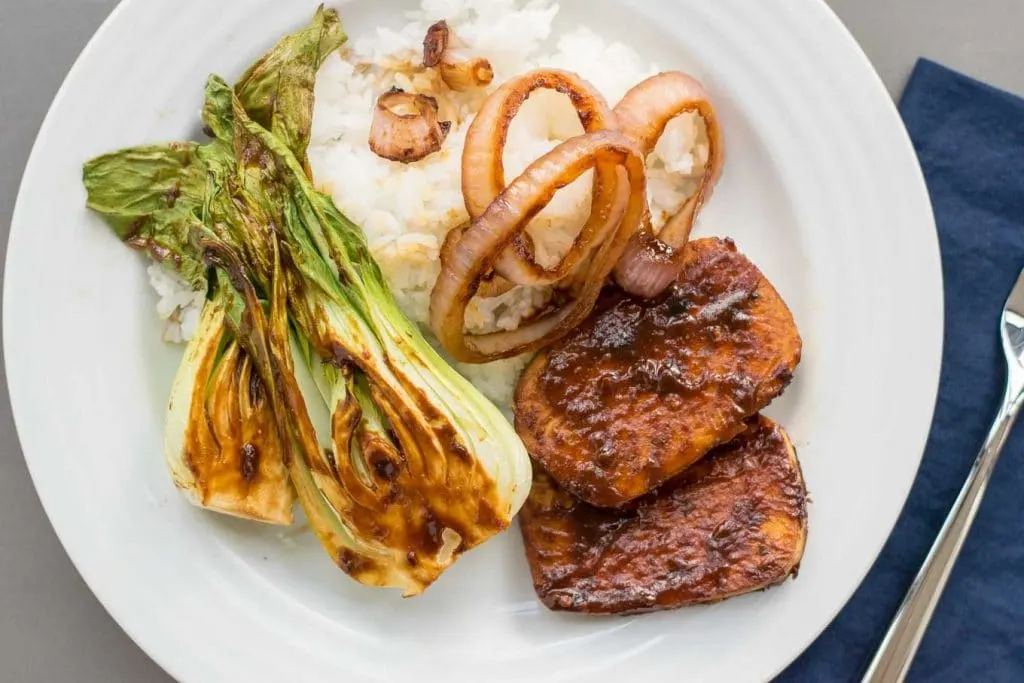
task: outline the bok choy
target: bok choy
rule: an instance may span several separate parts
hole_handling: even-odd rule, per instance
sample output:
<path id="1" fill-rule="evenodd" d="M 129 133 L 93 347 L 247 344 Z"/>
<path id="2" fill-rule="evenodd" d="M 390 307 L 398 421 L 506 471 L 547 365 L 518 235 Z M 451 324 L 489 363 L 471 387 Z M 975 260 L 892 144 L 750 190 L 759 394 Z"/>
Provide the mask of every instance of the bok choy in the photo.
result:
<path id="1" fill-rule="evenodd" d="M 294 496 L 326 551 L 344 571 L 363 584 L 401 588 L 407 596 L 420 593 L 463 553 L 506 528 L 528 494 L 531 474 L 527 453 L 504 415 L 441 358 L 399 309 L 361 231 L 311 182 L 305 157 L 312 120 L 313 85 L 317 68 L 345 39 L 335 12 L 320 9 L 309 26 L 283 39 L 232 88 L 215 76 L 208 80 L 203 115 L 209 143 L 180 143 L 123 150 L 88 162 L 83 173 L 90 207 L 104 216 L 117 236 L 208 293 L 199 328 L 189 343 L 169 400 L 165 452 L 175 481 L 194 502 L 211 509 L 265 521 L 289 523 Z"/>

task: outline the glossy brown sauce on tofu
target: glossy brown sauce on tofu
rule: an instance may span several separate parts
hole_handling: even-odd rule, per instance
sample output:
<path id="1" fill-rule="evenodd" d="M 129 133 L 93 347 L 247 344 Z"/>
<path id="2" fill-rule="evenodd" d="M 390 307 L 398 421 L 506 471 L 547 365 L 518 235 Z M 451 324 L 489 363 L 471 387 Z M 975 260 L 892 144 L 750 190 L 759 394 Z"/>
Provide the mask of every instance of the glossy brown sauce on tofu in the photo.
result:
<path id="1" fill-rule="evenodd" d="M 788 308 L 761 272 L 727 240 L 708 238 L 689 243 L 685 268 L 677 283 L 656 299 L 644 300 L 609 289 L 591 316 L 571 334 L 536 357 L 519 381 L 514 409 L 516 428 L 532 456 L 568 491 L 597 506 L 618 506 L 639 496 L 686 468 L 715 446 L 728 441 L 743 429 L 743 421 L 778 396 L 790 381 L 801 354 L 801 339 Z"/>
<path id="2" fill-rule="evenodd" d="M 717 601 L 774 585 L 797 573 L 806 537 L 806 489 L 794 451 L 782 427 L 761 416 L 750 419 L 745 432 L 657 490 L 619 509 L 595 508 L 564 492 L 546 473 L 536 469 L 532 492 L 519 518 L 537 596 L 551 609 L 595 613 L 635 613 Z"/>

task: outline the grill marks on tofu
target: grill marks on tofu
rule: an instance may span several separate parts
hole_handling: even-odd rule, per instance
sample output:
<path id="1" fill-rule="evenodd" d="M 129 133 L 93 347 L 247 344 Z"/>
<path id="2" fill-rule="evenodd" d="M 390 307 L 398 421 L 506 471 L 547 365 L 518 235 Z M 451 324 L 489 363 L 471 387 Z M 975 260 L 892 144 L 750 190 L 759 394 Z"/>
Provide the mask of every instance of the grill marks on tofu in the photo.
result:
<path id="1" fill-rule="evenodd" d="M 537 356 L 523 374 L 517 387 L 514 409 L 516 429 L 533 458 L 567 491 L 596 506 L 619 506 L 642 495 L 686 469 L 714 447 L 727 442 L 744 430 L 745 420 L 766 406 L 786 388 L 801 357 L 801 339 L 789 309 L 766 277 L 728 239 L 706 238 L 688 243 L 686 265 L 677 283 L 656 299 L 635 299 L 617 291 L 607 291 L 593 314 L 572 333 Z"/>
<path id="2" fill-rule="evenodd" d="M 658 490 L 620 509 L 596 508 L 577 499 L 562 489 L 545 473 L 535 468 L 532 492 L 519 517 L 530 568 L 538 597 L 550 609 L 592 613 L 630 613 L 668 609 L 694 604 L 714 602 L 774 585 L 796 574 L 806 539 L 806 490 L 794 449 L 782 427 L 760 415 L 750 420 L 740 436 L 715 451 Z"/>

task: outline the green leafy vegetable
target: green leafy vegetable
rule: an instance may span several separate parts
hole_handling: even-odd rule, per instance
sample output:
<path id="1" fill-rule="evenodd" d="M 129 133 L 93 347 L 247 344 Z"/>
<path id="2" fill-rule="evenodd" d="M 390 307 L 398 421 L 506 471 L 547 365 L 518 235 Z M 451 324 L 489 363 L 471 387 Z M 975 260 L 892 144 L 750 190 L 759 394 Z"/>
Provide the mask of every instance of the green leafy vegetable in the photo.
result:
<path id="1" fill-rule="evenodd" d="M 219 456 L 242 467 L 247 458 L 216 452 L 215 443 L 251 453 L 253 443 L 237 436 L 273 422 L 274 438 L 264 438 L 259 449 L 284 468 L 314 531 L 337 565 L 363 584 L 399 587 L 407 594 L 420 593 L 461 554 L 506 528 L 528 493 L 531 472 L 528 456 L 510 424 L 496 408 L 442 360 L 397 306 L 361 231 L 310 181 L 305 155 L 312 121 L 314 76 L 322 60 L 345 40 L 336 13 L 319 9 L 310 26 L 282 39 L 232 87 L 214 75 L 207 82 L 203 118 L 212 141 L 127 150 L 89 162 L 84 172 L 90 207 L 104 215 L 122 240 L 145 240 L 149 254 L 210 291 L 198 333 L 190 342 L 169 407 L 167 454 L 179 485 L 209 484 L 198 465 Z M 269 514 L 247 514 L 250 498 L 227 495 L 229 512 L 268 520 Z M 225 433 L 217 413 L 225 411 L 238 417 Z M 156 198 L 175 187 L 172 206 Z M 155 244 L 172 256 L 160 259 L 149 245 Z"/>
<path id="2" fill-rule="evenodd" d="M 205 268 L 187 245 L 190 232 L 199 216 L 206 189 L 207 176 L 206 165 L 197 159 L 198 144 L 192 143 L 173 143 L 167 145 L 138 147 L 107 154 L 89 161 L 84 168 L 83 177 L 88 196 L 87 207 L 104 215 L 114 231 L 129 246 L 144 251 L 156 261 L 164 263 L 177 272 L 195 289 L 205 289 Z"/>
<path id="3" fill-rule="evenodd" d="M 308 124 L 312 117 L 312 81 L 320 64 L 347 40 L 337 13 L 321 6 L 307 27 L 283 38 L 262 58 L 249 67 L 235 86 L 235 91 L 251 117 L 262 125 L 269 127 L 278 100 L 283 98 L 288 102 L 287 109 L 298 117 L 291 123 L 298 135 L 285 137 L 296 145 L 292 148 L 302 157 L 309 132 Z M 286 80 L 298 81 L 308 83 L 304 93 L 296 92 L 296 86 L 281 87 L 282 76 Z"/>

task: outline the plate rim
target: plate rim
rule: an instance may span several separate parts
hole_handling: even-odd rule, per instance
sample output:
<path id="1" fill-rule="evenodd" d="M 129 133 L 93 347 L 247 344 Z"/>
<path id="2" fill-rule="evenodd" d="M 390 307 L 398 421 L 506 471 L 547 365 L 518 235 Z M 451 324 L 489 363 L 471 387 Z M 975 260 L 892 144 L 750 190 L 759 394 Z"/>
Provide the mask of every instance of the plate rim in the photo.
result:
<path id="1" fill-rule="evenodd" d="M 22 436 L 27 419 L 15 398 L 16 393 L 9 368 L 16 361 L 10 356 L 11 316 L 9 302 L 11 294 L 7 276 L 15 256 L 15 236 L 24 220 L 26 199 L 24 190 L 40 161 L 40 149 L 54 119 L 53 114 L 64 98 L 69 84 L 77 75 L 90 55 L 112 29 L 127 7 L 140 4 L 140 0 L 120 0 L 98 27 L 76 57 L 47 108 L 34 140 L 20 179 L 11 216 L 3 286 L 3 360 L 8 379 L 7 387 L 18 443 L 32 482 L 47 518 L 70 561 L 103 608 L 133 643 L 169 675 L 178 680 L 185 681 L 183 668 L 178 666 L 170 655 L 125 626 L 129 619 L 124 608 L 116 606 L 111 592 L 99 587 L 98 573 L 103 569 L 98 566 L 88 567 L 82 556 L 70 553 L 65 538 L 70 533 L 68 524 L 59 520 L 54 501 L 57 492 L 44 493 L 48 485 L 38 477 L 38 468 L 25 450 Z M 826 0 L 802 0 L 806 11 L 821 11 L 845 44 L 840 46 L 870 80 L 875 97 L 881 95 L 886 102 L 885 111 L 890 123 L 898 129 L 902 152 L 913 158 L 914 186 L 927 207 L 933 259 L 933 270 L 938 276 L 935 305 L 941 314 L 945 307 L 944 277 L 932 201 L 919 160 L 898 109 L 881 77 L 860 44 Z M 872 552 L 860 559 L 859 579 L 828 619 L 814 629 L 813 633 L 792 657 L 773 672 L 770 678 L 777 676 L 800 657 L 847 605 L 875 563 L 901 515 L 919 471 L 931 427 L 918 437 L 919 444 L 914 455 L 914 476 L 909 478 L 897 513 L 887 525 L 887 531 L 877 542 Z M 931 426 L 937 401 L 945 338 L 940 333 L 933 356 L 928 414 Z"/>
<path id="2" fill-rule="evenodd" d="M 933 254 L 938 278 L 937 307 L 941 316 L 945 310 L 945 274 L 942 266 L 938 230 L 931 196 L 921 164 L 909 132 L 899 111 L 898 102 L 893 99 L 884 81 L 861 44 L 826 0 L 809 0 L 822 10 L 831 24 L 844 36 L 855 57 L 870 76 L 873 88 L 883 94 L 887 104 L 887 115 L 900 131 L 900 142 L 904 149 L 914 160 L 915 182 L 926 204 L 933 242 Z M 778 676 L 799 659 L 829 627 L 850 602 L 881 555 L 906 507 L 911 492 L 919 474 L 937 407 L 945 346 L 944 317 L 939 324 L 940 333 L 934 358 L 936 363 L 933 369 L 928 412 L 928 428 L 919 439 L 919 445 L 915 452 L 914 474 L 909 479 L 902 494 L 902 501 L 885 534 L 878 541 L 870 556 L 865 558 L 856 584 L 846 597 L 832 612 L 828 619 L 791 659 L 773 672 L 769 680 Z M 884 633 L 880 633 L 878 642 L 874 646 L 880 645 Z"/>

